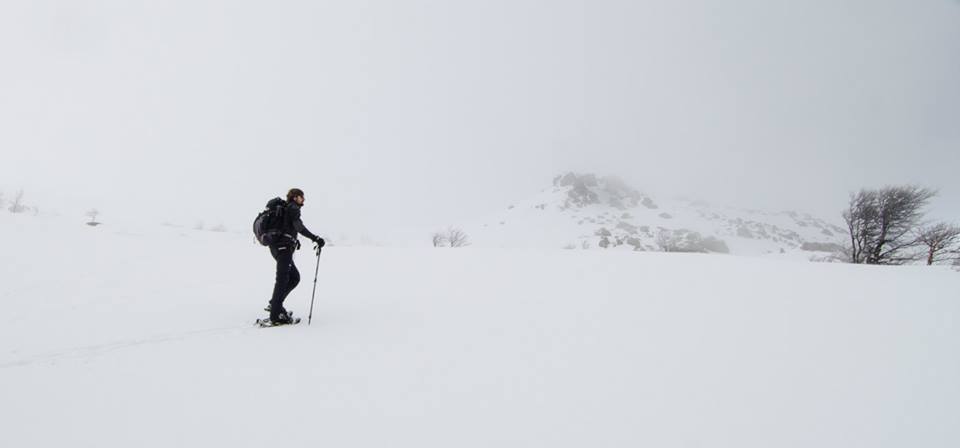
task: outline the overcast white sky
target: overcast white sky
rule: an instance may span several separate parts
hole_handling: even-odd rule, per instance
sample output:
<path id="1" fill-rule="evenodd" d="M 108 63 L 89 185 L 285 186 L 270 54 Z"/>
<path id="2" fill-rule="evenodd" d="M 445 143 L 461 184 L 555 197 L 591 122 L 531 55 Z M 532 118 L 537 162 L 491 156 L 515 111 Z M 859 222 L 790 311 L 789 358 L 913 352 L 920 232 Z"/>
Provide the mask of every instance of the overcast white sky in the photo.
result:
<path id="1" fill-rule="evenodd" d="M 10 1 L 0 3 L 0 186 L 7 196 L 22 186 L 42 206 L 73 211 L 99 206 L 106 220 L 113 214 L 193 224 L 197 219 L 245 227 L 265 200 L 297 185 L 308 193 L 307 219 L 313 230 L 444 224 L 482 214 L 541 190 L 559 171 L 574 170 L 620 175 L 653 195 L 694 195 L 721 202 L 837 215 L 849 191 L 865 186 L 911 182 L 941 188 L 934 214 L 960 222 L 960 2 L 953 0 L 868 0 L 612 1 L 608 0 L 358 1 Z"/>

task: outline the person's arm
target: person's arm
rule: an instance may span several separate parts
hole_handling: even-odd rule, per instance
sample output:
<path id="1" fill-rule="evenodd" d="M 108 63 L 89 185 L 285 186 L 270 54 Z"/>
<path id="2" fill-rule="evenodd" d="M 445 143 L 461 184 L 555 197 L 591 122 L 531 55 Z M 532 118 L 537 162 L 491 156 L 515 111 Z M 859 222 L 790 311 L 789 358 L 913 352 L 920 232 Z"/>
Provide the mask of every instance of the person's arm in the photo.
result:
<path id="1" fill-rule="evenodd" d="M 300 234 L 306 237 L 312 241 L 316 242 L 323 239 L 309 231 L 304 225 L 302 221 L 299 207 L 291 207 L 290 214 L 291 212 L 291 221 L 295 230 Z"/>

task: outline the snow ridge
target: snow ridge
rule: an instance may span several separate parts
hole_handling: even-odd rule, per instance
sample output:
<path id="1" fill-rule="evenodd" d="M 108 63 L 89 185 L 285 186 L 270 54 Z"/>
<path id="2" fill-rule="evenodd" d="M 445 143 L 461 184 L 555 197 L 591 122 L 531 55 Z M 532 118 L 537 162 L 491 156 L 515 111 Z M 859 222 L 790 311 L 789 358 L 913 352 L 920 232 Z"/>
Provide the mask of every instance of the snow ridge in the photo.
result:
<path id="1" fill-rule="evenodd" d="M 554 177 L 551 186 L 525 201 L 510 205 L 506 210 L 492 214 L 467 228 L 476 245 L 496 247 L 593 248 L 647 251 L 726 253 L 749 255 L 793 255 L 797 258 L 808 258 L 839 250 L 844 229 L 833 222 L 807 214 L 790 211 L 771 212 L 718 206 L 702 201 L 686 199 L 657 199 L 637 189 L 618 177 L 569 172 Z"/>

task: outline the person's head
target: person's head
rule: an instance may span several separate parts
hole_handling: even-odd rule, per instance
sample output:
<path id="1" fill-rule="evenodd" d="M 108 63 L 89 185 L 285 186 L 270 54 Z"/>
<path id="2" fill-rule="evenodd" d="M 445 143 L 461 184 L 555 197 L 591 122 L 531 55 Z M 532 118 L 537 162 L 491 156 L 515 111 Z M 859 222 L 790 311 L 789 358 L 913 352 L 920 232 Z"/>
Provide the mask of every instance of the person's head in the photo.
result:
<path id="1" fill-rule="evenodd" d="M 305 200 L 304 196 L 304 192 L 300 189 L 296 188 L 293 188 L 288 191 L 287 196 L 287 200 L 296 203 L 301 206 L 303 205 Z"/>

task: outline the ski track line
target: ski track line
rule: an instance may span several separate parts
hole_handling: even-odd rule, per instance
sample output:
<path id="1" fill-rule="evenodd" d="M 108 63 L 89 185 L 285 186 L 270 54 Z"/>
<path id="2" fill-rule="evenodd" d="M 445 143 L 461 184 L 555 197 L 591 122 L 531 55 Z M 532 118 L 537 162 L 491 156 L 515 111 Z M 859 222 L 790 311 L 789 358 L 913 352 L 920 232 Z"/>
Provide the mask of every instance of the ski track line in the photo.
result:
<path id="1" fill-rule="evenodd" d="M 253 325 L 236 326 L 188 331 L 183 333 L 167 334 L 144 338 L 94 345 L 77 347 L 47 353 L 42 355 L 30 356 L 18 360 L 6 361 L 0 361 L 0 369 L 16 368 L 46 362 L 54 362 L 65 359 L 84 359 L 110 352 L 132 347 L 187 339 L 193 337 L 208 336 L 236 331 L 242 332 L 260 329 Z"/>

